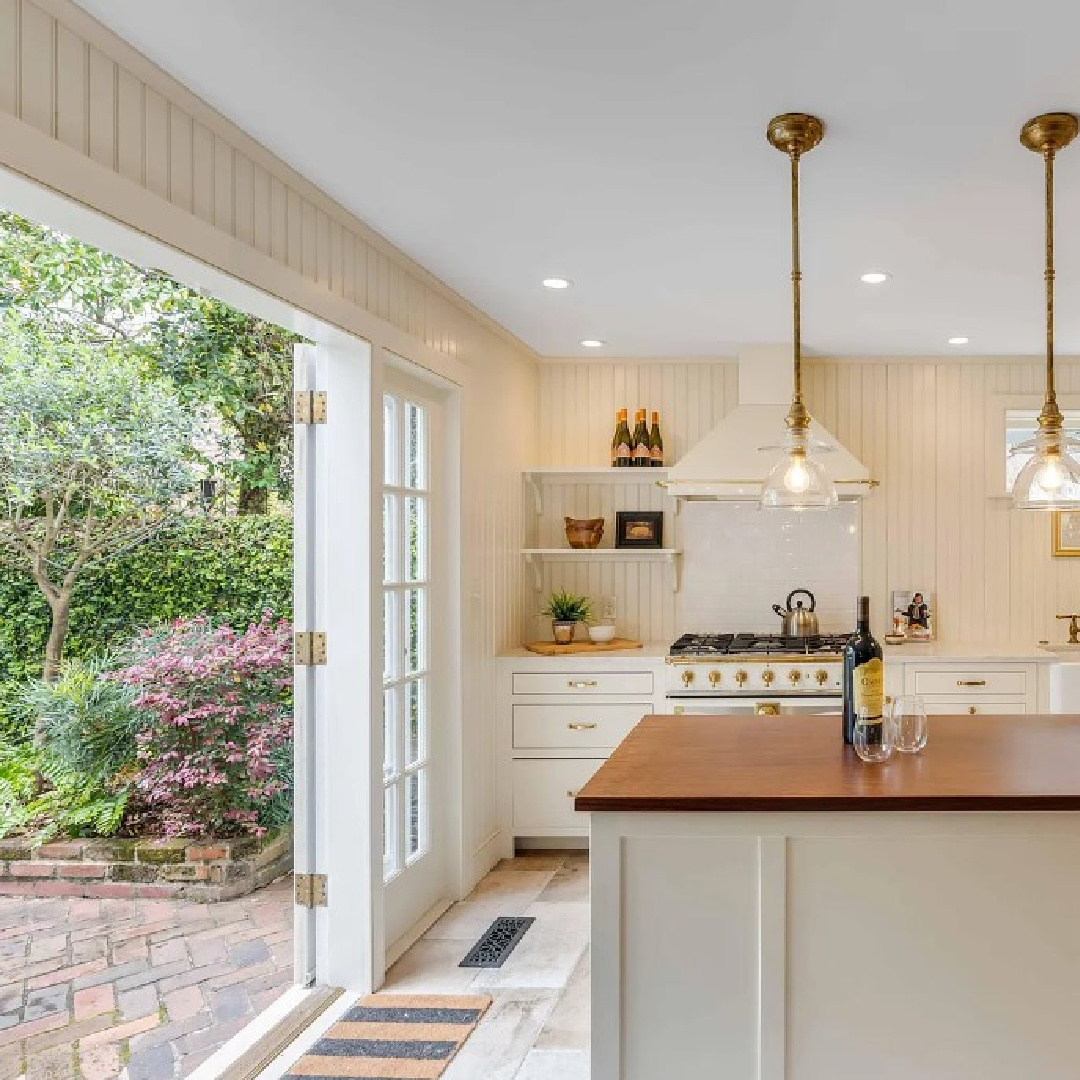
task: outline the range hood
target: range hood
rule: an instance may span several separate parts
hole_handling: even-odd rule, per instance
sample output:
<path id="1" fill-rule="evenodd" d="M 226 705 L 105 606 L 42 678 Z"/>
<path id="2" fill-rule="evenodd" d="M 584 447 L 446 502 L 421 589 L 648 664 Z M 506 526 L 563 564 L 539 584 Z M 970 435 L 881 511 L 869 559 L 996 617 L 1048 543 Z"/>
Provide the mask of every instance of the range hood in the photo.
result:
<path id="1" fill-rule="evenodd" d="M 763 480 L 777 457 L 777 451 L 761 451 L 759 447 L 777 442 L 785 429 L 785 421 L 794 388 L 790 345 L 744 347 L 738 354 L 738 403 L 699 443 L 688 451 L 669 471 L 665 487 L 674 497 L 731 501 L 757 501 Z M 810 437 L 836 448 L 818 459 L 836 486 L 840 499 L 862 498 L 874 485 L 867 468 L 815 419 L 811 424 Z"/>

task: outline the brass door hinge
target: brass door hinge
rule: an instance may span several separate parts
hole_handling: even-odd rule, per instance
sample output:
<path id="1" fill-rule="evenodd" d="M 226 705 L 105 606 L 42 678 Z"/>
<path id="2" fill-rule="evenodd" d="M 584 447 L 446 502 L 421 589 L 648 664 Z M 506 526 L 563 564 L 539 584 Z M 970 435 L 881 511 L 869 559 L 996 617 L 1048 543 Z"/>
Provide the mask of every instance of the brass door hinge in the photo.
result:
<path id="1" fill-rule="evenodd" d="M 294 636 L 294 663 L 298 666 L 315 666 L 327 664 L 327 637 L 325 632 L 315 631 L 296 632 Z"/>
<path id="2" fill-rule="evenodd" d="M 325 391 L 295 391 L 293 397 L 294 423 L 303 425 L 312 424 L 325 424 L 327 419 L 327 395 Z"/>
<path id="3" fill-rule="evenodd" d="M 306 874 L 296 873 L 294 877 L 294 894 L 296 906 L 311 908 L 327 906 L 327 874 Z"/>

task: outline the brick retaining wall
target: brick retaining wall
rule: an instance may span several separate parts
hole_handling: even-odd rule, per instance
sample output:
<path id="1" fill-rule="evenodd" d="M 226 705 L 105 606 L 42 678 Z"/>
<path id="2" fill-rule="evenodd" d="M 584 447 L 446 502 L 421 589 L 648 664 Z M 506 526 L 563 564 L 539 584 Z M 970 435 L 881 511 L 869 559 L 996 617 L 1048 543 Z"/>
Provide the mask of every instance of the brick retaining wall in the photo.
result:
<path id="1" fill-rule="evenodd" d="M 94 898 L 176 898 L 210 902 L 231 899 L 251 893 L 292 869 L 292 831 L 283 831 L 258 839 L 250 837 L 226 840 L 157 839 L 65 840 L 43 844 L 21 839 L 0 840 L 0 896 L 74 896 Z"/>

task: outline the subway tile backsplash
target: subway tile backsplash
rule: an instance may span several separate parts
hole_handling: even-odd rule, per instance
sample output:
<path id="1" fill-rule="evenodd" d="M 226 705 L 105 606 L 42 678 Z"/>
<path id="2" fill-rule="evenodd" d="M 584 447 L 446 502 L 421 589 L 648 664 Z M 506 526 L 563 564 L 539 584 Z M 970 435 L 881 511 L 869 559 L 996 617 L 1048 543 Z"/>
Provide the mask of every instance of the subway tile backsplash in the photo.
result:
<path id="1" fill-rule="evenodd" d="M 860 574 L 859 505 L 845 502 L 830 513 L 763 511 L 750 504 L 691 502 L 684 506 L 678 518 L 679 544 L 683 551 L 682 583 L 676 603 L 677 632 L 780 631 L 780 618 L 772 610 L 773 603 L 783 606 L 787 596 L 794 588 L 807 588 L 815 595 L 821 632 L 843 632 L 853 629 Z"/>

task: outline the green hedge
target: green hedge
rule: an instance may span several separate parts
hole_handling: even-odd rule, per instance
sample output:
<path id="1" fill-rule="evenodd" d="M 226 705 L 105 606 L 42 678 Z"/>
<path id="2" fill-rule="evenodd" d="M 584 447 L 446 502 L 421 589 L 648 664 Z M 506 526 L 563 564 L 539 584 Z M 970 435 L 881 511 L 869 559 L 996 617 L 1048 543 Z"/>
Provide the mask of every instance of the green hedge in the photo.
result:
<path id="1" fill-rule="evenodd" d="M 292 523 L 288 517 L 187 518 L 135 548 L 86 570 L 77 581 L 64 656 L 92 659 L 122 644 L 141 628 L 172 619 L 203 614 L 242 628 L 268 610 L 288 619 L 292 614 Z M 0 734 L 23 726 L 14 706 L 15 691 L 24 678 L 40 675 L 49 625 L 48 607 L 26 568 L 0 553 Z"/>

